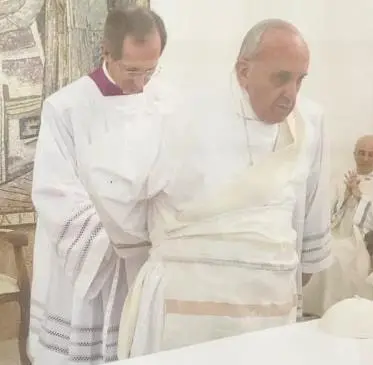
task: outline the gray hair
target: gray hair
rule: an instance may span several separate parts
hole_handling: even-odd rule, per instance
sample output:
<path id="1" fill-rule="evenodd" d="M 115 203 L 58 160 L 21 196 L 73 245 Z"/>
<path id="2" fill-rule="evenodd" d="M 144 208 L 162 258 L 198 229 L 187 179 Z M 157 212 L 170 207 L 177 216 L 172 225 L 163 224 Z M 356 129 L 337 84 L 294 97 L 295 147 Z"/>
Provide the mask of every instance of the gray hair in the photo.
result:
<path id="1" fill-rule="evenodd" d="M 303 38 L 298 30 L 295 26 L 288 22 L 280 19 L 268 19 L 261 21 L 252 27 L 246 34 L 242 43 L 238 58 L 245 57 L 253 58 L 257 53 L 262 40 L 263 36 L 267 31 L 277 29 L 284 29 L 294 33 L 298 35 Z"/>

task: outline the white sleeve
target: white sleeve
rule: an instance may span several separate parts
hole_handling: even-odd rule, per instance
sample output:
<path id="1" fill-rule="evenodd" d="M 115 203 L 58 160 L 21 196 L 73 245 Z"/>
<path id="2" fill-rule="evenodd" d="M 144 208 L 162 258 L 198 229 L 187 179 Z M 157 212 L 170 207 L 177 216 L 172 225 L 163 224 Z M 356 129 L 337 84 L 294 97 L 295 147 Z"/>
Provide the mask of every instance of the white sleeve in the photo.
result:
<path id="1" fill-rule="evenodd" d="M 357 206 L 353 221 L 353 224 L 357 225 L 363 232 L 364 233 L 366 233 L 372 230 L 373 230 L 373 211 L 372 200 L 368 197 L 363 195 L 360 200 Z"/>
<path id="2" fill-rule="evenodd" d="M 42 110 L 40 131 L 35 158 L 32 196 L 38 217 L 38 224 L 42 225 L 51 245 L 54 247 L 66 274 L 70 279 L 79 295 L 90 299 L 96 296 L 114 269 L 117 258 L 110 244 L 109 238 L 98 216 L 94 206 L 79 178 L 77 170 L 72 129 L 68 117 L 60 115 L 50 103 L 45 102 Z"/>
<path id="3" fill-rule="evenodd" d="M 322 119 L 320 129 L 317 130 L 317 141 L 316 152 L 309 176 L 307 182 L 306 203 L 304 229 L 301 257 L 302 269 L 303 273 L 315 273 L 323 270 L 330 266 L 332 262 L 330 243 L 331 234 L 330 229 L 330 177 L 329 154 L 329 144 L 325 135 L 325 127 Z"/>
<path id="4" fill-rule="evenodd" d="M 118 254 L 122 257 L 134 256 L 142 252 L 150 246 L 147 228 L 147 207 L 150 199 L 154 197 L 163 190 L 172 173 L 167 151 L 169 139 L 165 137 L 167 123 L 163 115 L 154 111 L 154 115 L 149 114 L 124 128 L 123 134 L 108 131 L 102 138 L 101 145 L 90 173 L 91 178 L 87 187 L 102 222 L 111 239 L 112 244 Z"/>

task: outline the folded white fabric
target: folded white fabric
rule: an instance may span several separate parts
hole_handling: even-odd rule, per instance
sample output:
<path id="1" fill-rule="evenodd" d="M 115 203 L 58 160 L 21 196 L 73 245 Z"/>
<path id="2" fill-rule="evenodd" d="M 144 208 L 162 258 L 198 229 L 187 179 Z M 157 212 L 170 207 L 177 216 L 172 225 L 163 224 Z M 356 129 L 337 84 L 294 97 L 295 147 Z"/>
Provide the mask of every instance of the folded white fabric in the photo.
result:
<path id="1" fill-rule="evenodd" d="M 335 336 L 359 339 L 373 339 L 373 301 L 359 297 L 355 297 L 340 301 L 328 309 L 320 320 L 319 325 L 323 331 Z"/>

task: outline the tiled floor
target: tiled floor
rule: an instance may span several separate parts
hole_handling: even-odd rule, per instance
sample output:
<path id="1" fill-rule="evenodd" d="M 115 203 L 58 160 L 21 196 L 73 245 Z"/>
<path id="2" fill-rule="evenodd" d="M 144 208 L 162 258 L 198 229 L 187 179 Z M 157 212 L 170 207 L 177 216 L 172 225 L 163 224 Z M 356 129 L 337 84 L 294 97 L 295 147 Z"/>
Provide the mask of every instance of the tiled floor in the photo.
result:
<path id="1" fill-rule="evenodd" d="M 6 341 L 0 342 L 0 365 L 18 365 L 20 364 L 19 359 L 17 343 L 15 340 L 8 340 L 10 341 Z"/>

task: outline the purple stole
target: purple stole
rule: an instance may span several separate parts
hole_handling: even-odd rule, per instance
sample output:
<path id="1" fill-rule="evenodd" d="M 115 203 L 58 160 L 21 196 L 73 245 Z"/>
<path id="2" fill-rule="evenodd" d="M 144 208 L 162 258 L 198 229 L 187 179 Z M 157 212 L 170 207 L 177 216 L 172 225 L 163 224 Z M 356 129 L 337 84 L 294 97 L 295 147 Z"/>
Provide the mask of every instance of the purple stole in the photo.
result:
<path id="1" fill-rule="evenodd" d="M 89 76 L 95 83 L 101 92 L 103 96 L 118 96 L 123 95 L 123 93 L 121 89 L 116 85 L 111 82 L 106 76 L 104 72 L 102 66 L 91 73 L 90 72 Z"/>

